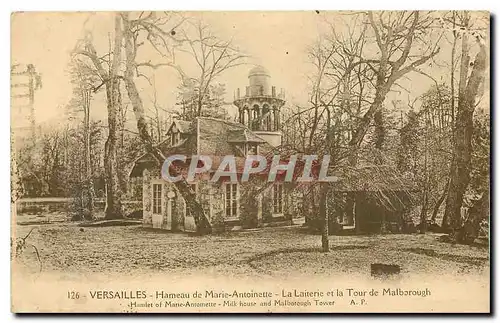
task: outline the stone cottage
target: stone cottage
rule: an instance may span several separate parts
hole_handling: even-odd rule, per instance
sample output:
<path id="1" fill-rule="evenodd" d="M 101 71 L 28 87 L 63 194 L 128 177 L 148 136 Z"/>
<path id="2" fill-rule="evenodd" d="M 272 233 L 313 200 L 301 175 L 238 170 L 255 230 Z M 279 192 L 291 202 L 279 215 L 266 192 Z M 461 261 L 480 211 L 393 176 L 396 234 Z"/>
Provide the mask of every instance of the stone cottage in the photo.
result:
<path id="1" fill-rule="evenodd" d="M 212 160 L 212 170 L 215 171 L 225 155 L 235 155 L 238 172 L 242 170 L 246 156 L 254 154 L 264 155 L 271 152 L 273 148 L 281 145 L 280 118 L 280 108 L 285 104 L 283 91 L 276 93 L 276 88 L 270 85 L 270 76 L 266 69 L 259 66 L 249 70 L 249 84 L 241 96 L 239 88 L 235 94 L 234 106 L 238 107 L 238 122 L 234 122 L 207 117 L 198 117 L 191 121 L 174 120 L 167 132 L 167 139 L 157 146 L 165 155 L 182 154 L 187 156 L 198 155 L 209 156 Z M 286 183 L 268 183 L 263 179 L 257 183 L 253 181 L 245 183 L 229 183 L 223 179 L 214 183 L 207 181 L 213 174 L 205 173 L 190 184 L 215 230 L 242 227 L 246 228 L 291 223 L 291 200 L 285 193 Z M 159 164 L 148 153 L 136 160 L 130 175 L 133 179 L 141 176 L 143 184 L 143 226 L 176 231 L 196 231 L 194 219 L 183 198 L 174 185 L 162 179 Z"/>

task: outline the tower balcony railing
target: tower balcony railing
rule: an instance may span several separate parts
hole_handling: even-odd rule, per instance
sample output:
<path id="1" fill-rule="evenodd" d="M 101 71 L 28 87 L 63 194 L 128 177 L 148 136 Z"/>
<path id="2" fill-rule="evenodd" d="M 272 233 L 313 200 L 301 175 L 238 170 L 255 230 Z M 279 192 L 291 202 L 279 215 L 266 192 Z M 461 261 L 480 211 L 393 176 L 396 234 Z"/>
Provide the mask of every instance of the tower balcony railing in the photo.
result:
<path id="1" fill-rule="evenodd" d="M 284 93 L 280 93 L 278 94 L 273 95 L 271 94 L 264 94 L 252 95 L 248 94 L 237 96 L 239 95 L 234 95 L 234 100 L 239 100 L 249 98 L 273 98 L 283 100 L 285 100 L 285 95 Z"/>
<path id="2" fill-rule="evenodd" d="M 276 92 L 274 86 L 271 94 L 264 94 L 263 91 L 259 91 L 261 92 L 256 94 L 254 93 L 250 93 L 249 89 L 245 92 L 247 93 L 241 94 L 239 87 L 236 92 L 235 94 L 234 92 L 234 100 L 237 100 L 249 98 L 274 98 L 278 99 L 285 100 L 285 93 L 282 89 L 280 92 Z"/>

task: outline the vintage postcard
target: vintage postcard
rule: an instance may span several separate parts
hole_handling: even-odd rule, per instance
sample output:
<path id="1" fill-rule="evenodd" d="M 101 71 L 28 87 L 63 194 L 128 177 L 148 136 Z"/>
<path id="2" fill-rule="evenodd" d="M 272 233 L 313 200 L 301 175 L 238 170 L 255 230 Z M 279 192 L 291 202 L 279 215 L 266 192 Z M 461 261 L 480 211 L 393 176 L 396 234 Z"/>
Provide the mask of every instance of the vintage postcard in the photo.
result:
<path id="1" fill-rule="evenodd" d="M 143 313 L 243 312 L 248 313 L 490 313 L 490 13 L 483 11 L 320 11 L 158 12 L 14 12 L 11 19 L 11 310 L 16 313 L 77 313 L 86 312 Z"/>

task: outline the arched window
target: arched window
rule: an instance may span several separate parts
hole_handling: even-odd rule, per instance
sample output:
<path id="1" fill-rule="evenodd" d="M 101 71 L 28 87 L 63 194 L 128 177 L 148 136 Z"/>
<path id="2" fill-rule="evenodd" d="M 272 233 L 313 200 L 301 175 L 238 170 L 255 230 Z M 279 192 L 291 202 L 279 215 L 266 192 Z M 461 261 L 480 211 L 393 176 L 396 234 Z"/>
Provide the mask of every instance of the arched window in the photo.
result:
<path id="1" fill-rule="evenodd" d="M 253 107 L 253 114 L 254 118 L 256 118 L 260 117 L 260 109 L 259 105 L 255 104 Z"/>
<path id="2" fill-rule="evenodd" d="M 280 120 L 279 111 L 276 106 L 273 105 L 273 106 L 274 130 L 277 131 L 279 130 L 280 126 Z"/>
<path id="3" fill-rule="evenodd" d="M 252 124 L 248 126 L 250 126 L 251 130 L 257 130 L 259 129 L 260 121 L 260 116 L 261 118 L 260 111 L 261 113 L 259 105 L 255 104 L 253 107 L 252 112 L 251 112 L 253 115 L 252 120 Z"/>
<path id="4" fill-rule="evenodd" d="M 271 112 L 268 105 L 266 103 L 263 107 L 263 119 L 264 129 L 266 129 L 268 131 L 272 130 L 271 129 Z"/>
<path id="5" fill-rule="evenodd" d="M 239 119 L 241 124 L 245 124 L 246 121 L 245 108 L 242 108 L 239 112 Z"/>

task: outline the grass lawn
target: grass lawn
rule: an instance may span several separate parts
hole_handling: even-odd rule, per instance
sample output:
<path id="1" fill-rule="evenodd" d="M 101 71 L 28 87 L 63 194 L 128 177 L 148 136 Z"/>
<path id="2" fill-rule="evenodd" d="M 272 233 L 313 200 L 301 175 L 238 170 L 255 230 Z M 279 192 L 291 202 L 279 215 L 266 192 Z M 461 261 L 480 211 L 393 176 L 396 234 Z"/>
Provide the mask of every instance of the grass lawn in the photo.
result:
<path id="1" fill-rule="evenodd" d="M 329 275 L 342 274 L 370 276 L 370 263 L 396 264 L 401 266 L 402 275 L 423 274 L 436 275 L 447 274 L 489 276 L 489 251 L 487 247 L 455 245 L 439 242 L 436 234 L 397 234 L 362 236 L 330 236 L 331 251 L 326 254 L 320 252 L 321 236 L 304 233 L 300 227 L 289 227 L 267 228 L 199 237 L 181 233 L 172 233 L 147 229 L 137 226 L 81 227 L 72 222 L 16 226 L 17 236 L 24 236 L 34 227 L 27 241 L 35 245 L 39 251 L 44 272 L 59 272 L 79 274 L 101 273 L 106 274 L 178 273 L 187 275 L 200 271 L 216 275 L 237 276 L 246 277 L 250 276 L 285 277 L 289 275 Z M 33 249 L 27 248 L 23 260 L 32 267 L 35 260 Z"/>

